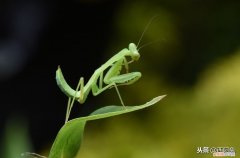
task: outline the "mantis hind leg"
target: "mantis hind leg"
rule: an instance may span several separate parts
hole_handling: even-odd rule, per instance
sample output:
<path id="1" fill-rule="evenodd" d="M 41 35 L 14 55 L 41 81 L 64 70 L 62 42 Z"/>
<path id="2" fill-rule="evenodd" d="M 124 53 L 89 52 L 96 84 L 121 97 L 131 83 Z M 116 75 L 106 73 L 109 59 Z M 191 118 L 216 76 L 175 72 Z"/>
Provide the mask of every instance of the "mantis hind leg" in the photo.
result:
<path id="1" fill-rule="evenodd" d="M 121 103 L 125 108 L 125 105 L 123 101 L 119 91 L 116 84 L 114 83 L 112 83 L 115 88 Z"/>
<path id="2" fill-rule="evenodd" d="M 115 87 L 117 93 L 121 103 L 125 108 L 125 105 L 119 91 L 117 87 L 117 84 L 113 82 L 109 84 L 104 87 L 101 87 L 103 82 L 103 78 L 101 76 L 99 79 L 99 84 L 101 85 L 99 89 L 96 84 L 94 85 L 92 85 L 92 92 L 94 96 L 96 96 L 103 92 L 104 91 L 113 87 Z M 102 75 L 103 74 L 99 75 L 102 76 Z"/>
<path id="3" fill-rule="evenodd" d="M 118 85 L 129 85 L 134 83 L 141 77 L 141 73 L 139 72 L 131 72 L 133 73 L 121 74 L 123 75 L 114 76 L 108 80 L 111 83 L 107 85 L 107 86 L 103 88 L 99 91 L 98 90 L 98 94 L 105 90 L 110 88 L 115 87 L 117 93 L 122 105 L 125 107 L 123 100 L 118 89 Z"/>

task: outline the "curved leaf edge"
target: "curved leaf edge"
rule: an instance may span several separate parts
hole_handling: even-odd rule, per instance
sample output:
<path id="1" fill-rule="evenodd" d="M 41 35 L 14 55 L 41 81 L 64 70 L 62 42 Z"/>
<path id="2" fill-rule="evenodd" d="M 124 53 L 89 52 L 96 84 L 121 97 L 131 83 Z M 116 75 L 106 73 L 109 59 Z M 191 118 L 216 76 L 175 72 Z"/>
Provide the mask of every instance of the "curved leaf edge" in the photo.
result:
<path id="1" fill-rule="evenodd" d="M 78 120 L 87 121 L 100 119 L 109 117 L 114 116 L 131 112 L 142 109 L 146 108 L 155 104 L 164 98 L 167 95 L 164 95 L 156 97 L 149 101 L 144 104 L 140 105 L 132 106 L 119 106 L 113 105 L 105 106 L 96 110 L 93 112 L 88 116 L 76 118 L 68 121 L 66 124 L 71 122 L 74 121 Z"/>
<path id="2" fill-rule="evenodd" d="M 62 126 L 57 135 L 52 146 L 49 154 L 49 158 L 66 158 L 64 157 L 70 158 L 74 158 L 78 153 L 80 149 L 81 143 L 83 136 L 85 126 L 87 121 L 100 119 L 118 115 L 127 113 L 146 108 L 150 106 L 155 104 L 164 98 L 167 95 L 163 95 L 154 98 L 150 101 L 144 104 L 135 106 L 120 106 L 112 105 L 103 107 L 96 110 L 92 113 L 89 116 L 76 118 L 69 121 Z M 79 136 L 81 137 L 77 139 L 76 137 L 80 137 Z M 69 141 L 74 141 L 70 143 Z M 76 135 L 78 132 L 78 136 Z"/>

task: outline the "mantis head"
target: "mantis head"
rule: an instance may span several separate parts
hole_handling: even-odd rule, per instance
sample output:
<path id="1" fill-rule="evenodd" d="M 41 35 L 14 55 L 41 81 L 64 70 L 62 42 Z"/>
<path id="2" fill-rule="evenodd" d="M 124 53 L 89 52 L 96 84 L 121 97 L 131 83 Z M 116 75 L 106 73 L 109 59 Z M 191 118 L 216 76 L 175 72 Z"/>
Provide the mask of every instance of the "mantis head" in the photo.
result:
<path id="1" fill-rule="evenodd" d="M 132 56 L 131 56 L 134 61 L 138 60 L 140 57 L 140 55 L 138 51 L 137 47 L 134 43 L 130 43 L 129 46 L 129 50 L 132 54 Z"/>

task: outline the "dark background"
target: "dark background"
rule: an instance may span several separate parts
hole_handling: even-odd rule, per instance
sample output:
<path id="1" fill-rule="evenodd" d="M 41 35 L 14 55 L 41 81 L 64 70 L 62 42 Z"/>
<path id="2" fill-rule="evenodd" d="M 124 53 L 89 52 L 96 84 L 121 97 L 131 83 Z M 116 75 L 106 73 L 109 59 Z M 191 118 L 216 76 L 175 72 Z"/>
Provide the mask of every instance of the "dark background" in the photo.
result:
<path id="1" fill-rule="evenodd" d="M 174 29 L 167 25 L 159 27 L 153 23 L 149 28 L 151 35 L 145 34 L 143 43 L 151 42 L 160 37 L 160 46 L 154 43 L 147 53 L 148 48 L 144 48 L 146 56 L 143 60 L 142 70 L 149 73 L 155 71 L 156 79 L 166 83 L 161 93 L 173 94 L 173 91 L 182 95 L 186 92 L 178 89 L 193 90 L 198 83 L 202 74 L 212 65 L 219 60 L 230 57 L 236 53 L 240 42 L 240 2 L 236 0 L 223 1 L 219 0 L 206 1 L 202 0 L 184 1 L 132 1 L 129 5 L 127 1 L 102 0 L 84 1 L 50 1 L 38 0 L 34 1 L 22 0 L 0 1 L 0 88 L 1 92 L 0 99 L 0 136 L 4 137 L 4 130 L 8 119 L 18 116 L 25 119 L 28 125 L 30 139 L 33 143 L 34 151 L 40 151 L 52 142 L 64 121 L 67 99 L 57 86 L 55 79 L 55 72 L 59 64 L 70 85 L 75 86 L 82 75 L 87 80 L 96 69 L 110 57 L 124 47 L 127 47 L 129 42 L 137 41 L 150 19 L 157 14 L 161 14 L 158 23 L 164 23 L 164 16 L 172 20 Z M 80 107 L 76 106 L 73 111 L 72 117 L 87 115 L 96 108 L 100 98 L 89 96 L 86 104 Z M 165 33 L 171 29 L 175 31 L 171 40 L 170 34 Z M 158 49 L 167 53 L 157 55 Z M 107 103 L 112 101 L 111 97 L 105 97 Z M 157 10 L 163 10 L 171 14 L 165 14 Z M 149 55 L 155 51 L 155 55 Z M 159 34 L 158 30 L 163 30 Z"/>
<path id="2" fill-rule="evenodd" d="M 60 65 L 70 84 L 76 85 L 81 75 L 88 78 L 97 67 L 101 64 L 102 58 L 102 54 L 105 48 L 105 42 L 109 40 L 108 36 L 111 34 L 111 21 L 114 15 L 114 11 L 117 7 L 117 3 L 113 1 L 100 2 L 92 3 L 72 1 L 25 1 L 8 1 L 1 4 L 1 42 L 0 51 L 2 60 L 6 60 L 7 64 L 2 64 L 0 85 L 1 89 L 1 112 L 0 116 L 1 124 L 1 134 L 7 119 L 14 115 L 20 115 L 25 117 L 28 121 L 31 137 L 38 151 L 48 140 L 54 140 L 55 135 L 63 123 L 64 119 L 67 100 L 58 88 L 55 79 L 55 72 L 59 64 Z M 92 108 L 83 109 L 83 115 L 88 113 Z M 2 58 L 5 54 L 6 58 Z"/>

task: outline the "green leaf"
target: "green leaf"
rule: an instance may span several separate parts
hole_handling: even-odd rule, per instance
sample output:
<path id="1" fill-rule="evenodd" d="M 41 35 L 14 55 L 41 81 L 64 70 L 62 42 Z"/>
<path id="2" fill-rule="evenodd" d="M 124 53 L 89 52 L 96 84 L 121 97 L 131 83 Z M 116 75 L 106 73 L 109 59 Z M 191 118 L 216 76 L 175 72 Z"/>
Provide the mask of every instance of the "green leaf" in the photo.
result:
<path id="1" fill-rule="evenodd" d="M 74 158 L 78 155 L 83 137 L 84 128 L 87 121 L 105 118 L 122 114 L 131 112 L 145 108 L 150 106 L 158 102 L 163 98 L 166 96 L 164 94 L 163 96 L 159 96 L 146 103 L 142 105 L 134 106 L 115 106 L 115 105 L 103 107 L 95 111 L 88 116 L 84 117 L 77 118 L 69 121 L 61 128 L 54 142 L 50 151 L 49 158 Z"/>

